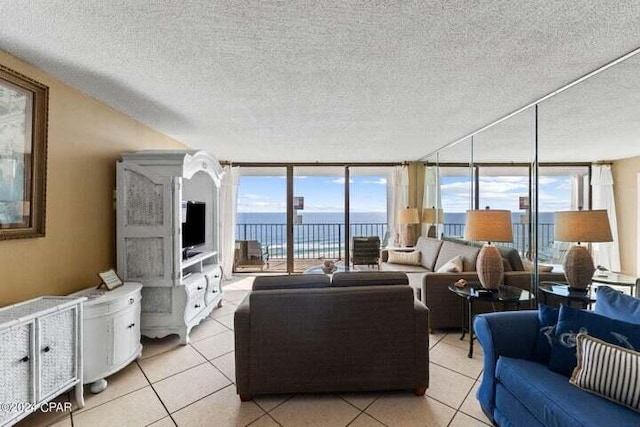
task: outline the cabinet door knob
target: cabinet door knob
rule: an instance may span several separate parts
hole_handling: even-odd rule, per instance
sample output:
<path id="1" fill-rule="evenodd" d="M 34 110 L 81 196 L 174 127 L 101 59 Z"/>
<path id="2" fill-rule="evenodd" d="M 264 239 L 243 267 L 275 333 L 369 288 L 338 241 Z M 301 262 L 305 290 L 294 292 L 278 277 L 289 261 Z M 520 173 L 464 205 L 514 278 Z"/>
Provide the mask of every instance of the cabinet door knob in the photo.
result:
<path id="1" fill-rule="evenodd" d="M 133 324 L 128 325 L 128 328 L 133 328 L 135 325 L 135 323 L 131 323 Z"/>
<path id="2" fill-rule="evenodd" d="M 43 352 L 47 353 L 52 350 L 51 349 L 49 346 L 48 346 L 47 346 L 43 348 Z"/>
<path id="3" fill-rule="evenodd" d="M 200 308 L 200 304 L 195 304 L 194 308 L 195 307 L 196 308 Z"/>
<path id="4" fill-rule="evenodd" d="M 135 302 L 134 298 L 130 298 L 129 300 L 129 304 L 133 304 Z"/>
<path id="5" fill-rule="evenodd" d="M 199 286 L 195 289 L 200 290 L 204 289 L 203 288 L 202 286 Z"/>
<path id="6" fill-rule="evenodd" d="M 219 275 L 217 274 L 213 276 L 215 277 L 213 278 L 219 278 Z"/>
<path id="7" fill-rule="evenodd" d="M 19 360 L 21 361 L 19 362 L 28 362 L 30 360 L 29 356 L 25 356 Z"/>

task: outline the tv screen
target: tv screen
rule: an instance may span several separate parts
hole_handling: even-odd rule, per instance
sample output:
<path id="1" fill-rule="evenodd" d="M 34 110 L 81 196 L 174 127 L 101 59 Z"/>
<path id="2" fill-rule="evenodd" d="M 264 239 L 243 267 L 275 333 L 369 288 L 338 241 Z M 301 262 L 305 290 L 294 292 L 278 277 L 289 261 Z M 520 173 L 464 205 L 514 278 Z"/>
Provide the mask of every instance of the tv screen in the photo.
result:
<path id="1" fill-rule="evenodd" d="M 182 224 L 182 248 L 185 249 L 203 245 L 205 242 L 205 220 L 206 206 L 205 202 L 189 201 L 186 204 L 186 216 L 184 221 Z"/>

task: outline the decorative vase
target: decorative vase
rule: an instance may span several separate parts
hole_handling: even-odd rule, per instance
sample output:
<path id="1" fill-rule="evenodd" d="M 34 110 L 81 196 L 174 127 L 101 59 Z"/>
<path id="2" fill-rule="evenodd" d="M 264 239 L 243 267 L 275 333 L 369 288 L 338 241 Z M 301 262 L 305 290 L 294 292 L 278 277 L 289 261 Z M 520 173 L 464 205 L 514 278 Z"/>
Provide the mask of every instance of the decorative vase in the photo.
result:
<path id="1" fill-rule="evenodd" d="M 485 244 L 482 248 L 477 257 L 476 268 L 479 280 L 482 286 L 487 289 L 498 289 L 502 282 L 504 271 L 504 267 L 502 262 L 502 258 L 497 248 L 493 245 Z"/>
<path id="2" fill-rule="evenodd" d="M 567 254 L 563 264 L 566 279 L 570 287 L 578 289 L 586 289 L 591 282 L 595 270 L 593 260 L 587 248 L 579 245 L 573 245 Z"/>
<path id="3" fill-rule="evenodd" d="M 322 267 L 322 271 L 327 274 L 328 274 L 332 273 L 336 271 L 336 267 L 334 262 L 330 260 L 325 260 L 323 263 Z"/>

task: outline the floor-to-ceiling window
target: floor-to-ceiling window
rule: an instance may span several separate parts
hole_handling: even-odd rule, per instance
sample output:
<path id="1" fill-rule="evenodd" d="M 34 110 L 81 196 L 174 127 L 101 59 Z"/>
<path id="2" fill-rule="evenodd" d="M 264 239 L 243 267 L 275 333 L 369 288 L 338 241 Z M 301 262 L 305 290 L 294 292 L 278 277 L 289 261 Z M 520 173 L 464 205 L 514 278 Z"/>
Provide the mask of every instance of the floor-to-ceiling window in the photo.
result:
<path id="1" fill-rule="evenodd" d="M 353 236 L 377 236 L 384 242 L 387 229 L 387 183 L 390 166 L 285 165 L 281 167 L 241 166 L 238 193 L 236 237 L 235 272 L 303 272 L 328 260 L 348 266 L 350 243 Z"/>
<path id="2" fill-rule="evenodd" d="M 286 167 L 270 167 L 268 168 L 242 168 L 238 186 L 236 229 L 236 249 L 234 267 L 235 271 L 274 271 L 287 272 L 287 259 L 287 184 Z"/>

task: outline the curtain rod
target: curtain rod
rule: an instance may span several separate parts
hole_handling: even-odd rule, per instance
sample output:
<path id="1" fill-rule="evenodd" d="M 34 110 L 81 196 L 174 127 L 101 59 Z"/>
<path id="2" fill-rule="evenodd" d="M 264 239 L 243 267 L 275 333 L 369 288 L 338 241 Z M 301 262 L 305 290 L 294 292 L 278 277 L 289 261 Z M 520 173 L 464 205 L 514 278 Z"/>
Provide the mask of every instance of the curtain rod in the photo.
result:
<path id="1" fill-rule="evenodd" d="M 290 162 L 286 163 L 270 162 L 242 162 L 220 161 L 219 163 L 223 166 L 257 167 L 284 167 L 288 166 L 301 167 L 310 167 L 308 166 L 319 167 L 327 166 L 332 167 L 345 167 L 349 166 L 358 167 L 388 167 L 393 166 L 408 165 L 410 162 L 363 162 L 359 163 L 355 162 L 331 162 L 327 163 L 313 162 Z"/>
<path id="2" fill-rule="evenodd" d="M 632 57 L 640 53 L 640 46 L 630 52 L 588 73 L 550 93 L 486 125 L 461 138 L 460 138 L 437 149 L 418 159 L 418 161 L 426 161 L 428 157 L 444 149 L 452 147 L 459 143 L 496 125 L 544 101 L 567 90 L 572 87 L 604 71 L 611 67 Z"/>

